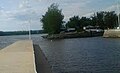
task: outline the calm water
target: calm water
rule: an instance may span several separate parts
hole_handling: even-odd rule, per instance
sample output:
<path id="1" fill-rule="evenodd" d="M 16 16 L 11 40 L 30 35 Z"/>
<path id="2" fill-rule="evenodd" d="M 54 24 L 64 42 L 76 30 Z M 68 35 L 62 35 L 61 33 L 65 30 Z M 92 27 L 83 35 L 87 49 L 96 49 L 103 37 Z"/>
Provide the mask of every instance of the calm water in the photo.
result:
<path id="1" fill-rule="evenodd" d="M 39 44 L 41 48 L 45 54 L 48 59 L 49 62 L 51 66 L 54 73 L 120 73 L 120 39 L 111 39 L 99 37 L 89 38 L 78 38 L 72 39 L 54 40 L 46 40 L 40 37 L 42 35 L 32 35 L 32 40 L 33 40 L 35 44 Z M 28 36 L 23 35 L 21 36 L 0 36 L 0 48 L 2 48 L 16 41 L 21 40 L 28 39 Z"/>

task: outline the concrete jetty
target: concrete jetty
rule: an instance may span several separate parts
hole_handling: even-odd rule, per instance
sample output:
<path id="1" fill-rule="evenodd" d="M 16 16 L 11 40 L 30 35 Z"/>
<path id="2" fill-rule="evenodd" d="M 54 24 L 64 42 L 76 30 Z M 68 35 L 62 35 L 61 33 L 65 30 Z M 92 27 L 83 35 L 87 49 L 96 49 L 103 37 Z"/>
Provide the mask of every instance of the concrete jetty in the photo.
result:
<path id="1" fill-rule="evenodd" d="M 120 29 L 108 29 L 110 30 L 105 30 L 104 35 L 103 33 L 103 37 L 108 38 L 120 38 Z"/>
<path id="2" fill-rule="evenodd" d="M 9 46 L 1 50 L 0 51 L 0 73 L 52 73 L 52 71 L 48 62 L 47 59 L 39 46 L 40 45 L 37 45 L 33 44 L 32 40 L 22 40 L 17 42 L 16 42 Z"/>
<path id="3" fill-rule="evenodd" d="M 13 44 L 1 50 L 0 51 L 0 73 L 37 73 L 36 70 L 35 61 L 33 48 L 33 44 L 31 40 L 22 40 L 24 41 L 20 41 L 16 42 Z"/>

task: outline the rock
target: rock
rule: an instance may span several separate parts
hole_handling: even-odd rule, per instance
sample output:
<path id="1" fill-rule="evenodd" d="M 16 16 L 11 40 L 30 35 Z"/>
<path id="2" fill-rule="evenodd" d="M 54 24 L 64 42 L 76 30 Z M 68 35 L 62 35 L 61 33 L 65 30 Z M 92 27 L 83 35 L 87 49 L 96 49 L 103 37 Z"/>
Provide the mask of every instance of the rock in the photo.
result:
<path id="1" fill-rule="evenodd" d="M 50 39 L 58 39 L 71 38 L 78 38 L 91 37 L 99 36 L 103 36 L 103 32 L 98 32 L 100 33 L 96 32 L 77 32 L 79 33 L 75 32 L 68 32 L 70 33 L 59 34 L 55 34 L 42 36 L 43 38 Z"/>

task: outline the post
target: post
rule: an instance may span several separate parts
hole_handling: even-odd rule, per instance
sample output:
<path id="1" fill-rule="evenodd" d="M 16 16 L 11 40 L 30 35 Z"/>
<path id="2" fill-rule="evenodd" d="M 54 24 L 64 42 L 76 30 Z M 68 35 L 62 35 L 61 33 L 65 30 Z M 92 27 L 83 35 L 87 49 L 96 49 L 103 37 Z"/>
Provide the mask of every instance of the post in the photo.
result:
<path id="1" fill-rule="evenodd" d="M 120 12 L 119 0 L 118 0 L 117 4 L 117 8 L 118 12 L 117 11 L 118 15 L 117 13 L 118 17 L 118 27 L 120 30 L 120 15 L 119 10 Z"/>
<path id="2" fill-rule="evenodd" d="M 31 40 L 31 22 L 29 20 L 29 40 Z"/>

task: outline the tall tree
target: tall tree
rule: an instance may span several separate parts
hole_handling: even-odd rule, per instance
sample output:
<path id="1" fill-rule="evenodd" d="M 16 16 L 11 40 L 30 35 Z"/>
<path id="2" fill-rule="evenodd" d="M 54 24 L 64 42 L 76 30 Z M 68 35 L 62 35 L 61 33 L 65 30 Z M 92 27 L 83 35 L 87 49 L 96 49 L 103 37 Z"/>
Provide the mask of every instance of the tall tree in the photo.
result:
<path id="1" fill-rule="evenodd" d="M 92 25 L 97 26 L 99 26 L 104 29 L 111 28 L 112 29 L 117 26 L 117 16 L 115 12 L 114 11 L 108 12 L 100 11 L 102 12 L 98 12 L 91 17 L 92 19 Z"/>
<path id="2" fill-rule="evenodd" d="M 104 28 L 105 24 L 104 26 L 104 18 L 106 17 L 104 17 L 106 14 L 106 12 L 102 11 L 100 12 L 95 13 L 97 14 L 96 18 L 97 16 L 97 21 L 96 25 L 102 27 L 100 28 Z"/>
<path id="3" fill-rule="evenodd" d="M 93 26 L 97 26 L 97 17 L 95 12 L 93 16 L 91 16 L 91 25 Z"/>
<path id="4" fill-rule="evenodd" d="M 104 18 L 104 28 L 108 28 L 112 29 L 116 27 L 117 27 L 117 16 L 114 11 L 110 11 L 112 12 L 107 12 Z"/>
<path id="5" fill-rule="evenodd" d="M 41 22 L 43 23 L 43 27 L 44 31 L 48 33 L 49 34 L 56 34 L 60 32 L 60 29 L 62 25 L 64 17 L 62 13 L 62 10 L 58 9 L 58 5 L 54 3 L 49 7 L 48 6 L 48 10 L 45 14 L 45 15 L 42 16 Z"/>
<path id="6" fill-rule="evenodd" d="M 82 17 L 80 20 L 80 24 L 82 25 L 79 26 L 83 27 L 86 26 L 91 25 L 91 19 L 86 17 Z"/>
<path id="7" fill-rule="evenodd" d="M 75 28 L 79 27 L 79 20 L 80 20 L 79 16 L 74 16 L 70 18 L 66 25 L 67 25 L 68 28 Z"/>

